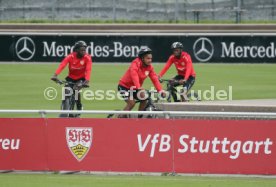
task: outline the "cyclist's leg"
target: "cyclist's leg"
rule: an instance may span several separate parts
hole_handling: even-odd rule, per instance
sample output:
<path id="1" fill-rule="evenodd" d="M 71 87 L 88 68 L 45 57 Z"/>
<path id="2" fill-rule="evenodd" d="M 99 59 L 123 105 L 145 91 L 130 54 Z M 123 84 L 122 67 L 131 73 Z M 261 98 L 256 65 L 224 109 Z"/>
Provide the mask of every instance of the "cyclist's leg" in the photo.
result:
<path id="1" fill-rule="evenodd" d="M 136 100 L 133 100 L 129 98 L 129 99 L 125 101 L 126 103 L 126 105 L 123 110 L 126 111 L 131 111 L 134 107 L 136 102 L 134 101 Z"/>
<path id="2" fill-rule="evenodd" d="M 73 94 L 73 87 L 72 89 L 71 85 L 67 85 L 61 90 L 63 90 L 62 93 L 62 99 L 61 110 L 70 110 L 71 108 L 71 94 Z M 71 117 L 71 115 L 66 113 L 67 114 L 62 114 L 64 113 L 60 114 L 60 117 Z M 71 79 L 68 77 L 66 77 L 66 80 L 71 82 Z"/>
<path id="3" fill-rule="evenodd" d="M 78 110 L 82 110 L 81 97 L 79 92 L 74 89 L 74 85 L 70 85 L 72 96 L 68 96 L 70 97 L 70 101 L 71 107 L 70 105 L 70 110 L 74 110 L 76 104 L 77 111 Z M 66 79 L 68 82 L 77 83 L 77 82 L 82 80 L 83 82 L 83 78 L 77 80 L 73 79 L 68 76 L 67 78 L 66 76 Z M 70 114 L 69 117 L 76 117 L 80 116 L 80 114 Z"/>
<path id="4" fill-rule="evenodd" d="M 147 100 L 141 100 L 143 101 L 138 101 L 140 102 L 138 110 L 140 111 L 144 111 L 146 109 L 148 101 L 147 103 Z M 143 114 L 138 114 L 138 118 L 142 118 L 143 116 Z"/>
<path id="5" fill-rule="evenodd" d="M 64 79 L 68 82 L 75 82 L 77 81 L 73 79 L 68 76 Z"/>
<path id="6" fill-rule="evenodd" d="M 125 111 L 131 111 L 134 107 L 136 103 L 134 98 L 133 95 L 130 95 L 129 89 L 126 88 L 120 85 L 118 85 L 118 90 L 122 98 L 123 98 L 126 103 L 126 106 L 122 109 Z M 127 115 L 119 115 L 119 118 L 127 118 Z"/>
<path id="7" fill-rule="evenodd" d="M 177 80 L 178 80 L 178 81 L 183 79 L 185 78 L 181 75 L 177 75 L 172 79 Z M 180 84 L 175 84 L 175 86 L 178 86 Z"/>
<path id="8" fill-rule="evenodd" d="M 81 102 L 81 95 L 79 91 L 77 92 L 78 94 L 76 102 L 77 110 L 83 110 L 83 106 Z M 81 79 L 75 81 L 77 82 L 81 81 L 84 82 L 85 80 L 85 78 L 81 78 Z"/>
<path id="9" fill-rule="evenodd" d="M 65 93 L 67 98 L 71 98 L 69 97 L 74 96 L 75 93 L 74 92 L 73 86 L 74 85 L 70 84 L 66 87 L 65 88 Z M 76 81 L 68 76 L 65 78 L 67 82 L 72 82 L 72 83 L 76 82 Z"/>
<path id="10" fill-rule="evenodd" d="M 147 100 L 146 96 L 144 92 L 142 94 L 142 91 L 140 95 L 139 93 L 139 97 L 141 98 L 136 97 L 135 99 L 140 102 L 138 110 L 140 111 L 144 111 L 146 109 L 148 102 L 148 98 Z M 138 118 L 142 118 L 143 116 L 143 114 L 139 114 L 138 117 Z"/>
<path id="11" fill-rule="evenodd" d="M 74 93 L 77 94 L 77 99 L 75 95 L 74 96 L 75 100 L 73 101 L 77 104 L 76 105 L 77 110 L 83 110 L 83 107 L 81 101 L 81 97 L 80 92 L 75 93 L 77 92 Z M 73 115 L 73 117 L 79 117 L 82 115 L 80 114 L 77 114 Z"/>
<path id="12" fill-rule="evenodd" d="M 144 111 L 147 104 L 147 100 L 141 100 L 139 106 L 138 110 L 140 111 Z"/>
<path id="13" fill-rule="evenodd" d="M 77 110 L 83 110 L 83 106 L 81 102 L 81 96 L 79 92 L 78 93 L 78 97 L 76 101 Z"/>
<path id="14" fill-rule="evenodd" d="M 65 100 L 69 100 L 70 102 L 70 99 L 73 93 L 74 96 L 74 93 L 73 86 L 69 84 L 65 86 L 63 90 L 62 96 L 63 100 L 63 103 Z M 69 77 L 64 78 L 67 80 L 65 81 L 71 82 L 75 81 Z M 66 106 L 67 107 L 62 109 L 64 110 L 70 110 L 71 106 Z"/>
<path id="15" fill-rule="evenodd" d="M 134 107 L 136 103 L 135 100 L 129 98 L 124 102 L 126 102 L 126 106 L 122 109 L 125 111 L 131 111 Z M 128 115 L 126 114 L 121 114 L 117 117 L 122 118 L 128 118 Z"/>
<path id="16" fill-rule="evenodd" d="M 187 91 L 188 93 L 190 90 L 193 86 L 195 82 L 195 77 L 191 76 L 190 76 L 187 81 L 183 86 Z"/>
<path id="17" fill-rule="evenodd" d="M 171 93 L 173 98 L 175 102 L 180 102 L 181 101 L 180 98 L 178 98 L 176 87 L 180 85 L 178 83 L 174 83 L 176 84 L 172 85 L 170 89 L 171 89 Z M 179 80 L 184 79 L 184 77 L 180 75 L 176 75 L 173 79 L 178 81 Z"/>
<path id="18" fill-rule="evenodd" d="M 146 97 L 147 97 L 145 91 L 146 90 L 141 90 L 143 91 L 140 91 L 136 94 L 134 94 L 134 99 L 140 103 L 139 106 L 138 110 L 141 111 L 143 111 L 145 109 L 147 102 L 148 101 Z"/>
<path id="19" fill-rule="evenodd" d="M 195 77 L 192 76 L 191 75 L 183 86 L 183 93 L 181 95 L 182 101 L 189 101 L 188 94 L 188 93 L 194 84 L 195 82 Z"/>

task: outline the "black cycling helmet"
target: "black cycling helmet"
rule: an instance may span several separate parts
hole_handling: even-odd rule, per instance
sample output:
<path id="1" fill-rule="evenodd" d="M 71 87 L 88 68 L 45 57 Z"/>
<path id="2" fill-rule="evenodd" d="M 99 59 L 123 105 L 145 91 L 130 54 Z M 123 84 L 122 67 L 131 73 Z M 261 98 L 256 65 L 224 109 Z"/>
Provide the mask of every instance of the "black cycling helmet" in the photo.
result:
<path id="1" fill-rule="evenodd" d="M 138 53 L 138 57 L 141 58 L 145 55 L 148 54 L 152 54 L 152 50 L 148 47 L 142 47 Z"/>
<path id="2" fill-rule="evenodd" d="M 78 49 L 81 47 L 87 47 L 87 44 L 83 41 L 79 41 L 75 43 L 74 48 L 74 52 L 77 48 Z"/>
<path id="3" fill-rule="evenodd" d="M 183 44 L 180 42 L 175 42 L 171 45 L 171 49 L 183 49 Z"/>

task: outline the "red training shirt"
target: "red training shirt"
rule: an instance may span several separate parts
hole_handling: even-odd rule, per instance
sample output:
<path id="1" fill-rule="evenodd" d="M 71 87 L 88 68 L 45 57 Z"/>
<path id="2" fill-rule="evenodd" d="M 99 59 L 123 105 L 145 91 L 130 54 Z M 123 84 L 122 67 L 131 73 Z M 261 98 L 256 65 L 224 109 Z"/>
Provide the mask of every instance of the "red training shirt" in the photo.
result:
<path id="1" fill-rule="evenodd" d="M 83 78 L 84 78 L 89 81 L 90 79 L 91 72 L 92 66 L 92 59 L 90 55 L 89 54 L 85 54 L 82 58 L 78 58 L 76 52 L 72 52 L 66 57 L 65 57 L 59 66 L 55 73 L 57 74 L 57 75 L 61 73 L 64 68 L 69 64 L 69 74 L 68 76 L 73 79 L 76 80 Z"/>
<path id="2" fill-rule="evenodd" d="M 132 89 L 140 89 L 142 86 L 145 79 L 149 76 L 157 91 L 161 91 L 162 89 L 162 87 L 152 65 L 147 66 L 143 66 L 143 64 L 140 58 L 137 58 L 133 60 L 130 66 L 122 78 L 120 79 L 119 84 L 120 85 L 125 87 L 129 89 L 132 87 L 134 88 Z"/>
<path id="3" fill-rule="evenodd" d="M 161 77 L 165 74 L 172 64 L 174 64 L 177 70 L 178 75 L 182 75 L 186 81 L 190 76 L 196 77 L 196 74 L 193 67 L 191 58 L 189 54 L 185 52 L 183 52 L 182 51 L 181 56 L 179 59 L 177 58 L 173 55 L 170 56 L 166 64 L 159 74 L 160 78 Z"/>

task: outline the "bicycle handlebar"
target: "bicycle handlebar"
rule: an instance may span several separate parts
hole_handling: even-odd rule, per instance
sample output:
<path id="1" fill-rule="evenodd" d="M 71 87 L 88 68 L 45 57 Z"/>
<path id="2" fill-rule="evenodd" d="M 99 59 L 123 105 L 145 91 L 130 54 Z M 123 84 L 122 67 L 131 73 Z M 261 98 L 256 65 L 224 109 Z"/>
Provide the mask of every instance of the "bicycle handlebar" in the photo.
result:
<path id="1" fill-rule="evenodd" d="M 167 82 L 171 84 L 177 83 L 180 81 L 173 79 L 159 79 L 160 83 Z"/>
<path id="2" fill-rule="evenodd" d="M 80 83 L 78 82 L 73 82 L 56 79 L 58 80 L 54 81 L 58 84 L 63 85 L 63 84 L 67 84 L 76 85 Z M 88 85 L 84 85 L 86 84 L 81 83 L 80 87 L 87 88 L 90 86 Z"/>
<path id="3" fill-rule="evenodd" d="M 174 80 L 175 79 L 160 79 L 160 81 L 161 81 L 164 82 L 162 81 L 166 82 Z"/>

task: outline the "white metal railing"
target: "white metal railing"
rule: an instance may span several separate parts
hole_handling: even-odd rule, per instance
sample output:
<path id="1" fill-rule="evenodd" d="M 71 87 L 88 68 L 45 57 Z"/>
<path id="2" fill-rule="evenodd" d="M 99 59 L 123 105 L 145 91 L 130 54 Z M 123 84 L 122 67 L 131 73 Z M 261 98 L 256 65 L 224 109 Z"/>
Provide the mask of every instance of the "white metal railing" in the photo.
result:
<path id="1" fill-rule="evenodd" d="M 152 115 L 161 116 L 166 118 L 175 117 L 173 116 L 190 117 L 219 117 L 246 118 L 263 118 L 276 119 L 276 114 L 275 112 L 271 113 L 267 112 L 216 112 L 194 111 L 125 111 L 103 110 L 85 110 L 81 111 L 73 110 L 75 111 L 69 110 L 2 110 L 4 109 L 0 110 L 0 114 L 3 113 L 16 114 L 14 113 L 25 114 L 40 114 L 42 118 L 43 117 L 46 117 L 47 114 L 59 114 L 63 113 L 70 114 L 124 114 L 135 115 L 139 114 Z"/>

